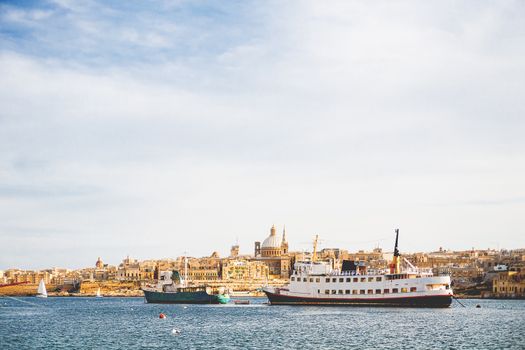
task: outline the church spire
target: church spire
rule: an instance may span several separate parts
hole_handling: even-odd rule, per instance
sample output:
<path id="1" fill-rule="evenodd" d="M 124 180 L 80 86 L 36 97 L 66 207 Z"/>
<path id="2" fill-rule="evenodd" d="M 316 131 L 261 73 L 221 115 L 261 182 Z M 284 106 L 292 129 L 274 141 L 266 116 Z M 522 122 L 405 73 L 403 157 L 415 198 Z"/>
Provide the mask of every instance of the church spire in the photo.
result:
<path id="1" fill-rule="evenodd" d="M 283 228 L 282 243 L 286 243 L 286 231 L 285 226 L 284 224 Z"/>

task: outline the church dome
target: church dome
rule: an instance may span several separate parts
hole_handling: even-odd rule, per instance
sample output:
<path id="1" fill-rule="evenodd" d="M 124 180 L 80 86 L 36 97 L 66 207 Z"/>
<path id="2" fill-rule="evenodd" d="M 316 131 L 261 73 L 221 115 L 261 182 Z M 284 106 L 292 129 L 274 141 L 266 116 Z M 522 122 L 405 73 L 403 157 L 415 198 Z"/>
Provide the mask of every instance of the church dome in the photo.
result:
<path id="1" fill-rule="evenodd" d="M 261 248 L 268 248 L 266 249 L 275 248 L 280 248 L 281 246 L 281 239 L 276 235 L 275 228 L 276 227 L 272 226 L 270 235 L 264 240 L 261 246 Z"/>
<path id="2" fill-rule="evenodd" d="M 270 236 L 266 238 L 263 242 L 261 246 L 261 248 L 280 248 L 281 246 L 281 241 L 279 237 L 275 235 L 270 235 Z"/>

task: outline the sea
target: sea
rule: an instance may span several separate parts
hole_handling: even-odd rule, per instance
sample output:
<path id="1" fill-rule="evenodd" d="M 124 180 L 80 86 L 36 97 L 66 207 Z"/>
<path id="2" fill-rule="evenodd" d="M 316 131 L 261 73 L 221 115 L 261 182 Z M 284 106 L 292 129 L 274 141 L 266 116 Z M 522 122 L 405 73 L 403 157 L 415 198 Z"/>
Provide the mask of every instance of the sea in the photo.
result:
<path id="1" fill-rule="evenodd" d="M 282 306 L 268 306 L 266 298 L 249 298 L 250 305 L 169 305 L 145 304 L 143 298 L 126 298 L 50 297 L 46 299 L 31 297 L 10 298 L 0 297 L 0 349 L 248 349 L 476 349 L 525 349 L 525 300 L 461 300 L 462 306 L 455 300 L 451 308 L 442 309 L 416 308 Z M 167 315 L 165 319 L 158 318 L 161 313 Z"/>

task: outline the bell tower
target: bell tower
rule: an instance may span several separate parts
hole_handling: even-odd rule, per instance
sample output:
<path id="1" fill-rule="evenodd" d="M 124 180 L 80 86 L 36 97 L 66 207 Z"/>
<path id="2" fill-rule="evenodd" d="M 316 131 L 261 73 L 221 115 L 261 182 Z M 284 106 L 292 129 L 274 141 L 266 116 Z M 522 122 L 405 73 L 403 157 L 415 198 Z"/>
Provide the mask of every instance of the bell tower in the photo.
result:
<path id="1" fill-rule="evenodd" d="M 288 243 L 286 239 L 286 230 L 284 225 L 283 229 L 282 240 L 281 244 L 281 248 L 282 254 L 288 254 Z"/>

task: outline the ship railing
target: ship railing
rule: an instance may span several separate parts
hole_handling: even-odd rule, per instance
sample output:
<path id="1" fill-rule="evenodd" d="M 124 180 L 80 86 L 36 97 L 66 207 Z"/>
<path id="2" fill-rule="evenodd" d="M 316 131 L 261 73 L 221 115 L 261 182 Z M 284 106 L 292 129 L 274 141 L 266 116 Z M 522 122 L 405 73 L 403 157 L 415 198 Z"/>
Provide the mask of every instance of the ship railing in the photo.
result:
<path id="1" fill-rule="evenodd" d="M 433 275 L 432 269 L 428 268 L 419 268 L 415 267 L 413 268 L 409 268 L 403 269 L 402 273 L 423 276 L 429 276 Z"/>

